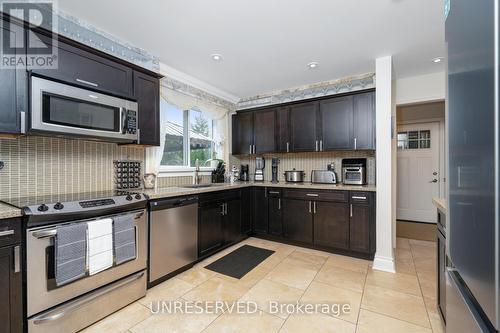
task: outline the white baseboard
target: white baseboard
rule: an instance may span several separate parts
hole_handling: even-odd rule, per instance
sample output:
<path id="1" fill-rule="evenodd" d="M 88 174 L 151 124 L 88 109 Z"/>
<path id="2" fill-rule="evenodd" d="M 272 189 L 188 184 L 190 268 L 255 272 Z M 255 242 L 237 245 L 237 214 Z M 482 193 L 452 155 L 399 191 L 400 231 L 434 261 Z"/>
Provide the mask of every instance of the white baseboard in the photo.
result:
<path id="1" fill-rule="evenodd" d="M 375 255 L 375 257 L 373 263 L 373 269 L 392 273 L 395 273 L 395 263 L 393 258 L 388 257 L 384 257 Z"/>

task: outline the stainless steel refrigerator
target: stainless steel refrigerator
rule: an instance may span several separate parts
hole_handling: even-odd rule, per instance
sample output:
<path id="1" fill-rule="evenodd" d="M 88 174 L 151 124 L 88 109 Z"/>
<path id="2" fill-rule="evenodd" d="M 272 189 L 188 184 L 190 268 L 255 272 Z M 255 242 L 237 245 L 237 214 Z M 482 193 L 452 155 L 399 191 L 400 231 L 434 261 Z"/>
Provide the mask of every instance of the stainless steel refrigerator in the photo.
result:
<path id="1" fill-rule="evenodd" d="M 447 87 L 449 150 L 449 166 L 448 251 L 450 262 L 448 270 L 446 294 L 446 330 L 450 333 L 496 332 L 499 328 L 499 187 L 499 137 L 498 74 L 499 68 L 498 37 L 498 0 L 445 0 L 447 56 Z"/>

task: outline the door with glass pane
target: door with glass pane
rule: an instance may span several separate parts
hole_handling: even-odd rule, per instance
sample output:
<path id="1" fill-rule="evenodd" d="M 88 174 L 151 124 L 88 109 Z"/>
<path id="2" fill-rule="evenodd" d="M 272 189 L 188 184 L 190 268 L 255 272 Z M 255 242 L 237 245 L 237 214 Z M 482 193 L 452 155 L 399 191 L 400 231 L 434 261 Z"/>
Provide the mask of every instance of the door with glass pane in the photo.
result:
<path id="1" fill-rule="evenodd" d="M 398 126 L 397 177 L 397 219 L 402 220 L 436 223 L 436 211 L 432 201 L 432 197 L 439 197 L 441 178 L 439 174 L 440 130 L 439 123 L 433 122 Z"/>

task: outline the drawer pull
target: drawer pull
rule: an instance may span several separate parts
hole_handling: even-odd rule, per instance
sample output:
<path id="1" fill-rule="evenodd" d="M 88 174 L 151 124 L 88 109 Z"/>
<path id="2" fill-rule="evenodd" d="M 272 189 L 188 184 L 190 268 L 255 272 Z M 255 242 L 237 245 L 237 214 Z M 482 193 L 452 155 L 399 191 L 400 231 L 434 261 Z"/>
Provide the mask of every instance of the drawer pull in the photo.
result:
<path id="1" fill-rule="evenodd" d="M 270 191 L 267 193 L 272 194 L 280 194 L 280 192 L 278 191 Z"/>
<path id="2" fill-rule="evenodd" d="M 7 230 L 5 231 L 0 231 L 0 237 L 8 236 L 13 235 L 14 235 L 15 231 L 14 233 L 14 230 Z"/>
<path id="3" fill-rule="evenodd" d="M 97 85 L 99 84 L 88 81 L 77 78 L 76 80 L 77 82 L 85 84 L 90 86 L 97 87 L 99 86 Z"/>
<path id="4" fill-rule="evenodd" d="M 320 195 L 316 194 L 307 193 L 306 196 L 313 197 L 320 197 L 318 196 Z"/>
<path id="5" fill-rule="evenodd" d="M 365 196 L 352 196 L 352 199 L 362 200 L 366 200 L 368 198 Z"/>

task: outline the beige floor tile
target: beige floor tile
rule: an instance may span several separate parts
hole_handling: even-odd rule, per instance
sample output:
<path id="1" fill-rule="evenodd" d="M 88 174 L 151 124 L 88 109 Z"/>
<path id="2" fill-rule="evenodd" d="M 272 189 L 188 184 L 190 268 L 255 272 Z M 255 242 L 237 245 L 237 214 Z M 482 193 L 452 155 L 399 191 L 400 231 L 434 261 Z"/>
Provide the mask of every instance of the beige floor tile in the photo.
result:
<path id="1" fill-rule="evenodd" d="M 437 266 L 436 262 L 436 258 L 432 257 L 423 257 L 418 258 L 414 258 L 414 262 L 416 270 L 422 272 L 426 271 L 429 272 L 436 272 Z"/>
<path id="2" fill-rule="evenodd" d="M 403 321 L 376 313 L 367 310 L 361 309 L 359 317 L 358 325 L 356 333 L 433 333 L 430 329 L 426 328 Z"/>
<path id="3" fill-rule="evenodd" d="M 140 303 L 149 308 L 151 308 L 151 304 L 158 304 L 157 302 L 165 301 L 169 301 L 177 299 L 195 287 L 195 285 L 189 283 L 175 277 L 174 277 L 148 290 L 146 296 L 139 300 Z"/>
<path id="4" fill-rule="evenodd" d="M 237 279 L 226 275 L 217 273 L 216 276 L 226 281 L 243 286 L 244 287 L 250 288 L 263 279 L 267 275 L 269 271 L 261 267 L 256 267 L 241 278 L 242 279 Z"/>
<path id="5" fill-rule="evenodd" d="M 282 262 L 282 261 L 287 257 L 282 255 L 275 253 L 273 254 L 267 258 L 256 267 L 258 267 L 268 271 L 268 272 L 272 270 Z"/>
<path id="6" fill-rule="evenodd" d="M 281 283 L 275 282 L 271 280 L 265 279 L 257 284 L 244 295 L 241 299 L 241 301 L 245 301 L 256 302 L 259 308 L 264 311 L 270 313 L 270 301 L 277 302 L 281 304 L 294 304 L 300 299 L 304 292 L 303 290 L 294 288 Z M 272 313 L 284 319 L 288 318 L 288 313 Z"/>
<path id="7" fill-rule="evenodd" d="M 424 301 L 426 305 L 428 314 L 432 329 L 433 329 L 433 333 L 443 333 L 447 330 L 445 330 L 445 326 L 437 306 L 437 302 L 434 300 L 428 298 L 424 298 Z"/>
<path id="8" fill-rule="evenodd" d="M 356 329 L 356 325 L 330 316 L 321 314 L 309 315 L 294 315 L 289 316 L 279 333 L 302 333 L 306 332 L 325 333 L 355 333 Z"/>
<path id="9" fill-rule="evenodd" d="M 309 285 L 314 278 L 317 273 L 317 271 L 285 263 L 281 263 L 272 270 L 265 278 L 272 280 L 276 282 L 282 283 L 295 288 L 305 290 Z"/>
<path id="10" fill-rule="evenodd" d="M 416 245 L 411 247 L 411 251 L 414 258 L 436 258 L 437 256 L 437 249 L 436 247 L 424 246 L 420 245 Z"/>
<path id="11" fill-rule="evenodd" d="M 424 297 L 430 299 L 437 299 L 437 281 L 435 277 L 423 276 L 419 275 L 419 281 L 421 290 Z"/>
<path id="12" fill-rule="evenodd" d="M 405 238 L 401 238 L 399 236 L 396 240 L 396 248 L 399 249 L 405 249 L 409 250 L 410 248 L 410 244 L 409 239 Z"/>
<path id="13" fill-rule="evenodd" d="M 287 263 L 301 267 L 313 270 L 319 270 L 323 265 L 328 257 L 323 255 L 319 255 L 301 251 L 294 251 L 283 260 L 283 263 Z"/>
<path id="14" fill-rule="evenodd" d="M 319 272 L 316 276 L 314 280 L 323 283 L 336 287 L 344 288 L 359 292 L 362 292 L 365 284 L 366 274 L 329 265 L 325 265 Z"/>
<path id="15" fill-rule="evenodd" d="M 232 283 L 218 277 L 213 277 L 200 285 L 193 289 L 183 296 L 183 299 L 191 301 L 226 301 L 230 302 L 238 300 L 240 298 L 247 292 L 248 288 L 238 284 Z"/>
<path id="16" fill-rule="evenodd" d="M 411 295 L 388 289 L 369 285 L 367 285 L 364 290 L 362 303 L 361 307 L 368 310 L 413 323 L 420 326 L 430 328 L 430 324 L 427 316 L 427 312 L 422 297 Z"/>
<path id="17" fill-rule="evenodd" d="M 394 250 L 396 260 L 413 260 L 413 258 L 411 250 L 407 249 L 395 249 L 395 252 Z"/>
<path id="18" fill-rule="evenodd" d="M 236 332 L 247 333 L 278 332 L 283 323 L 284 320 L 278 317 L 263 312 L 259 312 L 261 313 L 244 315 L 240 314 L 223 314 L 208 327 L 203 333 L 238 333 Z"/>
<path id="19" fill-rule="evenodd" d="M 395 268 L 397 273 L 413 275 L 417 275 L 416 270 L 413 260 L 396 260 L 395 263 Z"/>
<path id="20" fill-rule="evenodd" d="M 292 253 L 297 249 L 297 247 L 288 245 L 286 244 L 281 244 L 283 245 L 278 246 L 274 249 L 275 253 L 280 256 L 285 257 L 289 256 Z"/>
<path id="21" fill-rule="evenodd" d="M 421 240 L 409 239 L 410 246 L 416 246 L 414 245 L 421 246 L 436 247 L 437 243 L 436 241 L 425 241 Z"/>
<path id="22" fill-rule="evenodd" d="M 80 332 L 85 333 L 97 333 L 110 332 L 117 333 L 126 332 L 133 326 L 151 316 L 151 311 L 147 308 L 140 304 L 136 302 L 131 304 L 124 308 L 103 319 L 90 327 Z"/>
<path id="23" fill-rule="evenodd" d="M 209 270 L 202 267 L 194 267 L 189 270 L 184 272 L 179 275 L 175 277 L 178 278 L 184 281 L 196 286 L 201 284 L 202 283 L 215 276 L 217 274 L 213 271 Z"/>
<path id="24" fill-rule="evenodd" d="M 318 303 L 324 304 L 337 305 L 342 306 L 346 304 L 350 304 L 350 311 L 347 313 L 341 313 L 337 316 L 331 315 L 337 318 L 349 321 L 356 324 L 361 302 L 362 293 L 346 289 L 334 287 L 329 285 L 313 281 L 301 299 L 301 303 L 319 304 Z"/>
<path id="25" fill-rule="evenodd" d="M 207 314 L 183 314 L 180 313 L 176 314 L 155 314 L 131 328 L 129 332 L 136 333 L 196 333 L 201 332 L 211 324 L 217 317 L 217 315 Z"/>
<path id="26" fill-rule="evenodd" d="M 339 255 L 331 255 L 326 262 L 325 265 L 329 265 L 341 268 L 360 272 L 365 273 L 368 271 L 368 267 L 370 263 L 370 261 L 355 258 Z"/>
<path id="27" fill-rule="evenodd" d="M 406 274 L 396 273 L 390 273 L 374 270 L 368 272 L 366 280 L 366 285 L 376 286 L 393 290 L 414 295 L 421 296 L 419 282 L 416 276 Z"/>

